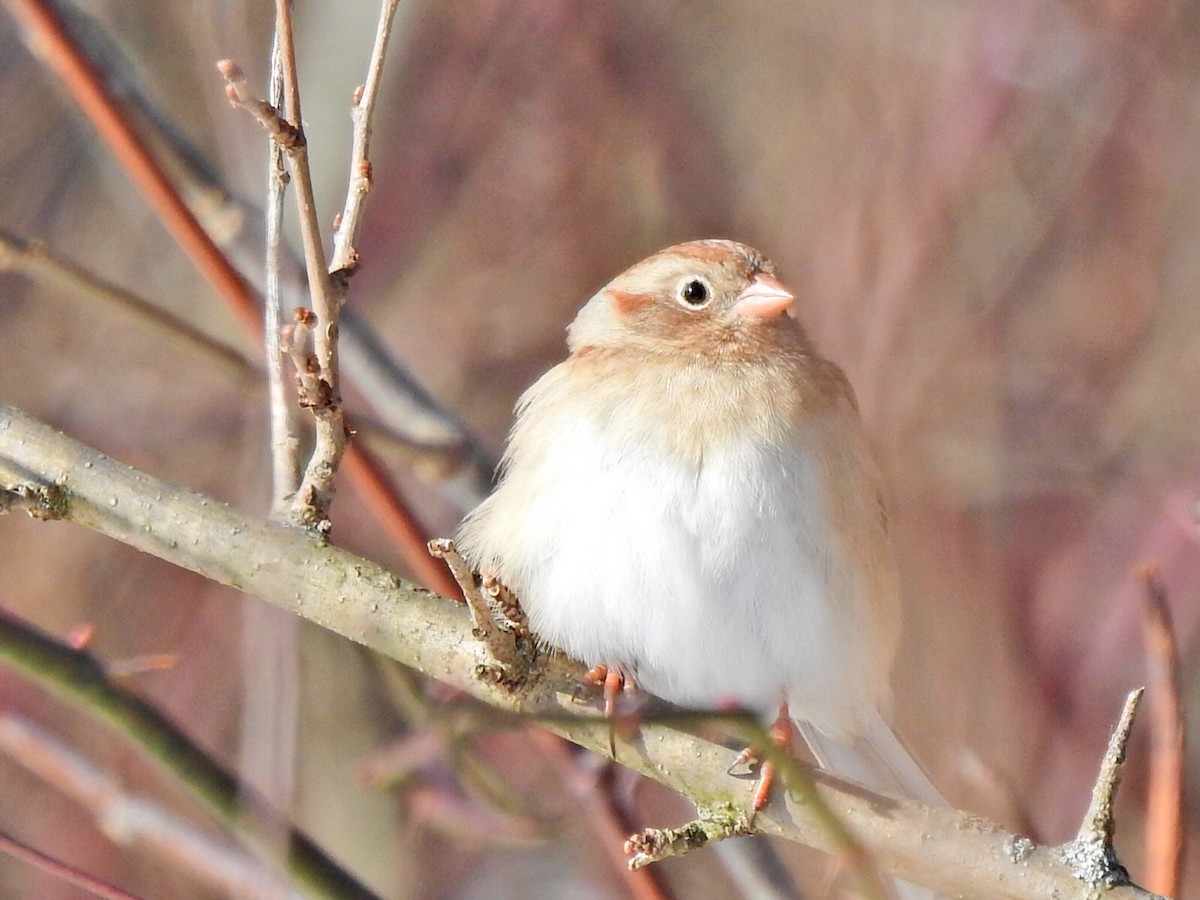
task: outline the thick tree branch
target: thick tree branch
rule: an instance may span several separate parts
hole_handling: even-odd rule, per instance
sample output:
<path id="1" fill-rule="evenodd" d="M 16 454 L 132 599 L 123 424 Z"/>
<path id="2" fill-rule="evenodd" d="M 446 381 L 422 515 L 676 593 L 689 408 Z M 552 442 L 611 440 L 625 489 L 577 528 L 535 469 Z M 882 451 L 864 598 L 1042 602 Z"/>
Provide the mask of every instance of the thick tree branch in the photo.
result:
<path id="1" fill-rule="evenodd" d="M 60 496 L 52 508 L 61 516 L 225 584 L 256 595 L 498 707 L 545 718 L 548 729 L 607 756 L 608 722 L 581 709 L 576 696 L 582 668 L 559 655 L 544 661 L 541 675 L 513 691 L 475 675 L 491 663 L 482 644 L 468 638 L 471 624 L 463 606 L 407 584 L 375 564 L 331 546 L 323 546 L 301 530 L 263 521 L 125 466 L 12 409 L 0 405 L 0 486 L 38 491 L 54 485 Z M 1055 848 L 1042 846 L 968 813 L 927 807 L 879 795 L 820 771 L 811 773 L 817 791 L 869 851 L 881 869 L 954 896 L 1039 899 L 1092 897 L 1094 890 L 1076 879 Z M 749 800 L 750 783 L 726 773 L 733 751 L 685 728 L 647 722 L 636 737 L 619 745 L 619 762 L 667 786 L 707 809 L 725 803 L 743 809 Z M 826 851 L 837 848 L 806 804 L 781 795 L 755 818 L 754 832 L 785 837 Z M 1135 886 L 1118 886 L 1104 895 L 1119 900 L 1153 896 Z"/>

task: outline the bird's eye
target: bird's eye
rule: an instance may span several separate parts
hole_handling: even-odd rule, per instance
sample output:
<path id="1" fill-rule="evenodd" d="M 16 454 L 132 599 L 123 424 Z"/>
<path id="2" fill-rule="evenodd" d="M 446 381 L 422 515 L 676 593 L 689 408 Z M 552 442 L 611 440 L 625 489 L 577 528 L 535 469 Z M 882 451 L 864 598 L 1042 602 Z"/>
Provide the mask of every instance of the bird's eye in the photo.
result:
<path id="1" fill-rule="evenodd" d="M 711 298 L 711 291 L 707 283 L 701 278 L 691 277 L 682 282 L 677 292 L 680 302 L 687 307 L 698 309 L 706 305 Z"/>

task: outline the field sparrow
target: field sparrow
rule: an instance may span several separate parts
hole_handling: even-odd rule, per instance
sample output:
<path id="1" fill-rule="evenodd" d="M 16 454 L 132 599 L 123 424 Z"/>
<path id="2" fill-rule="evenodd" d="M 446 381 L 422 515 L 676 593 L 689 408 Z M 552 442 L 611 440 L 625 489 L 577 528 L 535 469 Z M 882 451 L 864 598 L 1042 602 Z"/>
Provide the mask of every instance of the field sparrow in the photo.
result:
<path id="1" fill-rule="evenodd" d="M 801 325 L 785 313 L 795 300 L 761 253 L 729 240 L 683 243 L 655 254 L 618 276 L 583 307 L 568 331 L 569 357 L 538 380 L 520 400 L 498 487 L 460 526 L 458 546 L 473 567 L 493 574 L 514 591 L 539 637 L 589 665 L 604 664 L 666 700 L 692 708 L 745 707 L 796 724 L 820 765 L 872 787 L 938 804 L 940 796 L 903 749 L 880 714 L 889 699 L 889 674 L 899 635 L 899 587 L 877 472 L 868 452 L 851 387 L 841 369 L 817 353 Z"/>

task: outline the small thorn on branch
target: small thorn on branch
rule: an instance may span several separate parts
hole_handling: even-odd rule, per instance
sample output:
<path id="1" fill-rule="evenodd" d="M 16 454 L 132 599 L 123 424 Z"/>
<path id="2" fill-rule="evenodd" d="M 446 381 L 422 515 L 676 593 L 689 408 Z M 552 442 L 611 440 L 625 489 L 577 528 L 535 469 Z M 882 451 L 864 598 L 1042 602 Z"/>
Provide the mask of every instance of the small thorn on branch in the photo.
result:
<path id="1" fill-rule="evenodd" d="M 670 829 L 646 829 L 630 836 L 625 842 L 624 849 L 629 856 L 628 865 L 632 871 L 673 856 L 680 856 L 702 847 L 711 841 L 717 841 L 732 837 L 744 836 L 754 832 L 748 817 L 731 805 L 698 810 L 698 818 L 678 828 Z"/>
<path id="2" fill-rule="evenodd" d="M 249 90 L 245 74 L 239 65 L 231 59 L 222 59 L 215 65 L 226 82 L 226 96 L 232 106 L 244 110 L 253 116 L 267 132 L 274 141 L 287 151 L 293 151 L 306 143 L 302 130 L 287 121 L 276 107 L 256 96 Z"/>
<path id="3" fill-rule="evenodd" d="M 1114 847 L 1115 824 L 1114 811 L 1115 794 L 1119 786 L 1135 713 L 1144 693 L 1144 688 L 1139 688 L 1128 695 L 1120 718 L 1109 742 L 1092 795 L 1091 801 L 1075 840 L 1060 848 L 1061 857 L 1077 878 L 1091 888 L 1107 888 L 1130 883 L 1128 872 L 1117 859 Z"/>

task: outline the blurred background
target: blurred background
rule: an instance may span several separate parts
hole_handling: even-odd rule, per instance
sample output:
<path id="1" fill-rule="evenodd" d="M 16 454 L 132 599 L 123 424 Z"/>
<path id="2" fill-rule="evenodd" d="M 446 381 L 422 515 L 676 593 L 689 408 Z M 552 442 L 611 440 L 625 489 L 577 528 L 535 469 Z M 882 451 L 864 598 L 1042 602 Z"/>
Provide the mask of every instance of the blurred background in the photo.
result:
<path id="1" fill-rule="evenodd" d="M 436 401 L 470 428 L 476 462 L 498 455 L 518 393 L 565 353 L 564 329 L 578 307 L 616 272 L 662 246 L 694 237 L 732 237 L 763 249 L 803 299 L 796 312 L 825 353 L 847 369 L 886 480 L 907 598 L 906 639 L 895 677 L 897 726 L 953 804 L 1055 844 L 1073 836 L 1124 693 L 1147 680 L 1141 563 L 1156 564 L 1170 600 L 1188 716 L 1197 709 L 1200 332 L 1200 32 L 1196 6 L 1160 0 L 952 2 L 584 2 L 580 0 L 415 0 L 400 7 L 371 151 L 375 179 L 348 305 Z M 0 606 L 61 637 L 87 625 L 91 649 L 164 710 L 219 759 L 247 774 L 331 851 L 388 898 L 625 897 L 630 890 L 563 776 L 517 736 L 467 739 L 468 750 L 504 789 L 504 805 L 462 777 L 458 750 L 426 754 L 374 788 L 363 772 L 385 747 L 407 749 L 447 698 L 350 644 L 74 525 L 0 517 Z M 271 499 L 264 397 L 131 315 L 15 273 L 0 273 L 0 398 L 135 467 L 266 516 Z M 0 19 L 0 229 L 46 245 L 258 360 L 259 356 L 5 13 Z M 208 221 L 238 253 L 255 257 L 266 178 L 266 140 L 251 118 L 228 107 L 214 61 L 233 56 L 265 94 L 272 4 L 229 0 L 151 4 L 78 2 L 118 50 L 122 82 L 195 150 L 230 195 Z M 352 91 L 363 79 L 379 7 L 363 0 L 297 5 L 300 83 L 323 223 L 330 224 L 346 193 Z M 80 808 L 0 754 L 0 829 L 143 897 L 216 896 L 151 855 L 115 848 Z M 134 751 L 14 673 L 0 667 L 0 706 L 40 722 L 136 790 L 203 821 Z M 478 491 L 458 453 L 446 460 L 367 436 L 430 534 L 448 534 Z M 1118 848 L 1136 880 L 1142 877 L 1149 718 L 1141 717 L 1120 802 Z M 721 855 L 709 850 L 658 867 L 666 896 L 739 897 L 748 889 Z M 405 572 L 403 558 L 343 480 L 333 512 L 335 542 Z M 689 808 L 655 787 L 616 777 L 619 804 L 633 826 L 680 824 Z M 59 900 L 87 895 L 0 855 L 0 896 Z M 826 858 L 780 843 L 788 871 L 816 893 L 830 878 Z M 374 415 L 372 388 L 347 388 L 352 410 Z"/>

